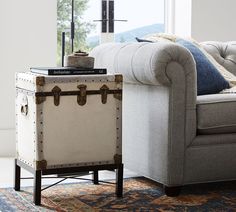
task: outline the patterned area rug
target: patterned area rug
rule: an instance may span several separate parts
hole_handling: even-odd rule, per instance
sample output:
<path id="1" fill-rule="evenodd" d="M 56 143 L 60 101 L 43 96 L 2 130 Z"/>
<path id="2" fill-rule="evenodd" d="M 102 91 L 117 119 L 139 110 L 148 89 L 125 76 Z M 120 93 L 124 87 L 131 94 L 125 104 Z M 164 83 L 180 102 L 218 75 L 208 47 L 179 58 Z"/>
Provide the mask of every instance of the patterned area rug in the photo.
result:
<path id="1" fill-rule="evenodd" d="M 131 178 L 124 181 L 124 198 L 116 198 L 114 191 L 115 191 L 115 185 L 107 184 L 94 185 L 90 182 L 57 185 L 42 192 L 42 206 L 39 207 L 32 204 L 32 187 L 23 188 L 21 192 L 15 192 L 12 188 L 4 189 L 0 189 L 0 211 L 4 212 L 19 211 L 53 211 L 98 212 L 122 211 L 127 212 L 172 212 L 176 211 L 180 212 L 193 211 L 209 212 L 214 211 L 218 212 L 227 211 L 236 211 L 236 182 L 218 183 L 189 186 L 185 186 L 179 196 L 174 198 L 168 197 L 163 193 L 160 185 L 154 182 L 144 178 Z"/>

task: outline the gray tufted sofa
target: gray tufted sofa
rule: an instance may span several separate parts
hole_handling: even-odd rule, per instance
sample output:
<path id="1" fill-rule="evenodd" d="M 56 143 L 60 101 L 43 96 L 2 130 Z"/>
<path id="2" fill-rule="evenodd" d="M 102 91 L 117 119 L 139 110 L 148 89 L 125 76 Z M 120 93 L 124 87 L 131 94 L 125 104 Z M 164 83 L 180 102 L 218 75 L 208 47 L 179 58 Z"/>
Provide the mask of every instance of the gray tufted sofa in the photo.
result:
<path id="1" fill-rule="evenodd" d="M 124 78 L 123 123 L 123 151 L 125 167 L 147 177 L 163 184 L 167 195 L 177 195 L 179 191 L 179 186 L 188 184 L 232 180 L 236 180 L 236 94 L 221 94 L 197 96 L 196 71 L 195 62 L 188 50 L 174 43 L 158 42 L 156 43 L 112 43 L 100 45 L 93 50 L 90 55 L 95 57 L 95 67 L 107 67 L 109 72 L 118 72 L 123 74 Z M 236 42 L 221 43 L 217 42 L 204 42 L 203 46 L 217 61 L 231 72 L 236 74 Z"/>

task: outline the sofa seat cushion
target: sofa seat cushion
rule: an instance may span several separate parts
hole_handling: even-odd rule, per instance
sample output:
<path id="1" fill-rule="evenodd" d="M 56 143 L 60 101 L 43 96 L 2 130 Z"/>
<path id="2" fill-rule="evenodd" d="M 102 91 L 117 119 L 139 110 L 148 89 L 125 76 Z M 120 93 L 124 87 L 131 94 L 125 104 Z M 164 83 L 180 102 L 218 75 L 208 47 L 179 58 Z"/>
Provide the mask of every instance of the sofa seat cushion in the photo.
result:
<path id="1" fill-rule="evenodd" d="M 197 128 L 198 134 L 215 134 L 232 133 L 236 133 L 236 95 L 235 93 L 233 94 L 218 94 L 198 96 L 197 99 Z"/>

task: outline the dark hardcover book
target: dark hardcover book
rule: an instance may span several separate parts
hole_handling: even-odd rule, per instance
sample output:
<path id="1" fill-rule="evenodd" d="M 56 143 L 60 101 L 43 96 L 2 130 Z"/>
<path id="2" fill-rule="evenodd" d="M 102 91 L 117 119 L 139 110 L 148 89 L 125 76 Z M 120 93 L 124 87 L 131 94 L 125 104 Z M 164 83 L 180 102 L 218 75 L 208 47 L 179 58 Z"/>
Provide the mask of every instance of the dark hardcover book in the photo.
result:
<path id="1" fill-rule="evenodd" d="M 40 74 L 49 75 L 90 75 L 103 74 L 107 74 L 107 70 L 103 68 L 87 69 L 78 68 L 70 67 L 33 67 L 29 69 L 31 70 L 31 72 Z"/>

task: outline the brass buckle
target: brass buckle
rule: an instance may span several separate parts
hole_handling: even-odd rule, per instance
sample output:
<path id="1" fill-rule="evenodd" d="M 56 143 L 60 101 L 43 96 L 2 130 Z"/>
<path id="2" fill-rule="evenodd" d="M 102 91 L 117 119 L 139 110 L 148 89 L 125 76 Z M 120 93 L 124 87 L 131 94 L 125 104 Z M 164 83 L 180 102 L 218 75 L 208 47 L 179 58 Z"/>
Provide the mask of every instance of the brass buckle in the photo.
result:
<path id="1" fill-rule="evenodd" d="M 80 91 L 79 95 L 77 97 L 77 103 L 82 106 L 86 104 L 87 98 L 86 90 L 87 86 L 83 84 L 82 85 L 78 85 L 77 87 Z"/>
<path id="2" fill-rule="evenodd" d="M 59 106 L 60 102 L 60 97 L 61 89 L 57 86 L 55 86 L 52 90 L 52 91 L 54 98 L 54 104 L 55 106 Z"/>

